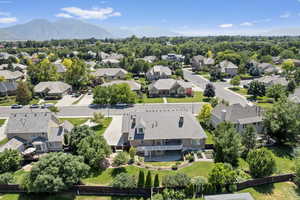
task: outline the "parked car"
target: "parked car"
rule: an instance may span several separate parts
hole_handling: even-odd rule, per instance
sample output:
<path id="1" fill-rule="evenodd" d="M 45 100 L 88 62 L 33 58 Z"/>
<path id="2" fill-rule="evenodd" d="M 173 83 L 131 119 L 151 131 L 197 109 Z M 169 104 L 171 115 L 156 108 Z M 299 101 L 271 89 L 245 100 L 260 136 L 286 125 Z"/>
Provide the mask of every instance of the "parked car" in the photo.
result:
<path id="1" fill-rule="evenodd" d="M 31 109 L 40 108 L 40 105 L 36 104 L 34 104 L 30 105 L 30 107 Z"/>
<path id="2" fill-rule="evenodd" d="M 76 97 L 76 98 L 80 96 L 82 94 L 78 93 L 74 93 L 73 92 L 72 97 Z"/>
<path id="3" fill-rule="evenodd" d="M 41 107 L 42 109 L 49 108 L 54 106 L 54 104 L 43 104 Z"/>
<path id="4" fill-rule="evenodd" d="M 125 108 L 129 107 L 129 104 L 121 103 L 119 103 L 114 106 L 117 108 Z"/>
<path id="5" fill-rule="evenodd" d="M 11 108 L 14 109 L 19 109 L 23 107 L 23 106 L 18 104 L 15 104 L 11 105 Z"/>

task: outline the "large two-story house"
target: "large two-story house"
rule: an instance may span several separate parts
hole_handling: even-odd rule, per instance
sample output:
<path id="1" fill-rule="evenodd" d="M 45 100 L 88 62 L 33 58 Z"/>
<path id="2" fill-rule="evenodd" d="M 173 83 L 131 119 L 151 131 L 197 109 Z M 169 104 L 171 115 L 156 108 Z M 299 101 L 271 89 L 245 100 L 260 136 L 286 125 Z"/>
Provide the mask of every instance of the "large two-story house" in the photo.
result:
<path id="1" fill-rule="evenodd" d="M 101 68 L 97 69 L 95 70 L 97 71 L 90 73 L 97 78 L 103 78 L 107 80 L 125 79 L 126 76 L 128 72 L 125 70 L 121 68 Z"/>
<path id="2" fill-rule="evenodd" d="M 149 85 L 148 89 L 148 93 L 150 97 L 167 96 L 174 96 L 179 97 L 192 96 L 193 94 L 192 85 L 191 83 L 180 80 L 170 79 L 160 79 L 156 81 Z"/>
<path id="3" fill-rule="evenodd" d="M 150 69 L 149 70 L 146 74 L 147 79 L 151 81 L 155 80 L 162 79 L 170 78 L 172 74 L 172 72 L 170 68 L 166 66 L 157 65 L 155 66 Z"/>
<path id="4" fill-rule="evenodd" d="M 213 110 L 211 114 L 211 122 L 212 126 L 216 128 L 220 123 L 225 122 L 229 122 L 233 124 L 237 130 L 239 132 L 243 132 L 247 125 L 253 125 L 255 128 L 257 133 L 262 133 L 263 129 L 263 120 L 262 111 L 260 107 L 255 105 L 249 105 L 243 106 L 240 104 L 235 104 L 228 106 L 224 104 L 218 104 Z"/>
<path id="5" fill-rule="evenodd" d="M 73 126 L 70 122 L 66 121 L 62 122 L 51 112 L 28 112 L 24 113 L 14 113 L 10 115 L 6 129 L 6 134 L 9 139 L 16 139 L 23 142 L 25 146 L 32 146 L 37 150 L 35 151 L 40 153 L 54 151 L 58 151 L 62 150 L 63 144 L 63 140 L 64 134 L 68 134 L 72 130 Z"/>
<path id="6" fill-rule="evenodd" d="M 163 155 L 169 152 L 181 154 L 179 153 L 189 150 L 200 150 L 205 148 L 205 141 L 207 137 L 202 127 L 192 114 L 187 112 L 134 112 L 123 115 L 122 132 L 124 137 L 127 138 L 127 142 L 129 145 L 137 148 L 138 153 L 147 157 Z"/>
<path id="7" fill-rule="evenodd" d="M 195 71 L 199 71 L 204 69 L 205 67 L 209 67 L 214 65 L 215 64 L 215 60 L 212 58 L 207 58 L 201 55 L 197 55 L 199 56 L 194 56 L 191 60 L 192 70 Z"/>

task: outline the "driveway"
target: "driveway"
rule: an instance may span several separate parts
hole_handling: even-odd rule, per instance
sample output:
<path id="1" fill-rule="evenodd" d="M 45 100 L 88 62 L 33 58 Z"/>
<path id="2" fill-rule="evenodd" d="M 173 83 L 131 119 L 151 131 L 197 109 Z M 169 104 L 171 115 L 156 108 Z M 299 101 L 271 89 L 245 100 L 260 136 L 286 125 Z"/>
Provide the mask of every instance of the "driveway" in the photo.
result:
<path id="1" fill-rule="evenodd" d="M 6 138 L 5 129 L 7 125 L 8 121 L 7 119 L 6 119 L 4 124 L 0 127 L 0 141 Z"/>
<path id="2" fill-rule="evenodd" d="M 75 105 L 80 106 L 87 106 L 91 104 L 92 104 L 93 100 L 93 95 L 85 95 L 79 102 L 79 103 Z"/>
<path id="3" fill-rule="evenodd" d="M 123 116 L 113 116 L 112 121 L 108 128 L 106 129 L 104 133 L 104 137 L 106 140 L 108 144 L 108 145 L 113 146 L 122 146 L 124 141 L 122 135 L 122 124 Z"/>
<path id="4" fill-rule="evenodd" d="M 214 83 L 211 83 L 215 86 L 216 92 L 216 96 L 227 101 L 231 104 L 241 103 L 239 104 L 244 105 L 245 105 L 249 103 L 249 102 L 247 99 L 240 95 L 228 90 L 228 89 L 225 88 L 232 86 L 229 83 L 225 82 L 218 82 Z M 184 69 L 183 71 L 184 73 L 184 78 L 200 88 L 200 89 L 205 90 L 206 84 L 211 82 L 199 75 L 197 75 L 192 72 L 188 70 Z"/>
<path id="5" fill-rule="evenodd" d="M 81 96 L 77 97 L 73 97 L 70 95 L 64 95 L 62 99 L 61 99 L 57 102 L 56 106 L 60 107 L 65 106 L 70 106 L 76 101 L 79 99 L 80 99 Z"/>

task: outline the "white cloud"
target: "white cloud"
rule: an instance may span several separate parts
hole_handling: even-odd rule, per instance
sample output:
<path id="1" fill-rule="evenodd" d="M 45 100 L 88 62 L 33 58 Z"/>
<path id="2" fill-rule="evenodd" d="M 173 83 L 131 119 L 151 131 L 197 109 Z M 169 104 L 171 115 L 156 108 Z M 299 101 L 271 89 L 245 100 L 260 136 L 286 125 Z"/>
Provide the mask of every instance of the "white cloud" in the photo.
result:
<path id="1" fill-rule="evenodd" d="M 287 18 L 291 17 L 291 13 L 287 12 L 285 14 L 284 12 L 281 16 L 280 14 L 280 18 Z"/>
<path id="2" fill-rule="evenodd" d="M 242 26 L 251 26 L 255 25 L 251 22 L 245 22 L 240 24 Z"/>
<path id="3" fill-rule="evenodd" d="M 99 19 L 103 20 L 108 18 L 111 17 L 117 16 L 121 16 L 121 13 L 119 12 L 115 12 L 114 9 L 109 7 L 105 8 L 93 8 L 89 10 L 76 7 L 68 7 L 60 9 L 65 12 L 67 13 L 59 13 L 60 17 L 62 17 L 62 14 L 66 14 L 70 16 L 77 17 L 83 19 Z"/>
<path id="4" fill-rule="evenodd" d="M 218 26 L 221 28 L 229 28 L 233 27 L 233 24 L 222 24 Z"/>
<path id="5" fill-rule="evenodd" d="M 2 17 L 4 18 L 0 18 L 0 24 L 4 24 L 13 23 L 17 21 L 17 18 L 15 17 Z"/>
<path id="6" fill-rule="evenodd" d="M 60 13 L 55 15 L 56 17 L 67 18 L 74 18 L 72 16 L 66 13 Z"/>

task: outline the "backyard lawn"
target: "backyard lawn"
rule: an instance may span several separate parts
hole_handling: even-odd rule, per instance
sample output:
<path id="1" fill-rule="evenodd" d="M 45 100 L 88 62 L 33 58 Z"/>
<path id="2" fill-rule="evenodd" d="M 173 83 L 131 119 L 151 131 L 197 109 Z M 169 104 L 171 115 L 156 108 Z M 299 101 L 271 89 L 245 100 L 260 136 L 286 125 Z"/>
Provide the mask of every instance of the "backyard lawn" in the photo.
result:
<path id="1" fill-rule="evenodd" d="M 255 104 L 261 107 L 266 110 L 269 109 L 271 109 L 272 108 L 274 104 L 272 103 L 257 103 Z"/>
<path id="2" fill-rule="evenodd" d="M 91 185 L 109 185 L 117 174 L 124 172 L 126 172 L 133 175 L 138 176 L 138 175 L 140 168 L 133 166 L 125 166 L 127 167 L 115 168 L 109 168 L 105 170 L 100 172 L 96 172 L 90 177 L 82 180 L 84 184 Z M 187 175 L 191 177 L 200 176 L 208 177 L 208 174 L 214 165 L 214 163 L 210 162 L 196 162 L 191 165 L 191 166 L 175 171 L 167 170 L 155 171 L 151 171 L 152 175 L 159 174 L 160 180 L 161 180 L 164 175 L 171 174 L 178 172 L 186 173 Z M 142 169 L 146 172 L 150 170 L 144 169 Z"/>
<path id="3" fill-rule="evenodd" d="M 192 97 L 175 98 L 167 98 L 167 102 L 170 103 L 187 103 L 198 102 L 202 102 L 203 100 L 203 93 L 201 92 L 194 92 L 194 96 Z"/>
<path id="4" fill-rule="evenodd" d="M 213 137 L 212 133 L 208 130 L 205 130 L 206 136 L 207 134 L 206 144 L 214 144 Z"/>

